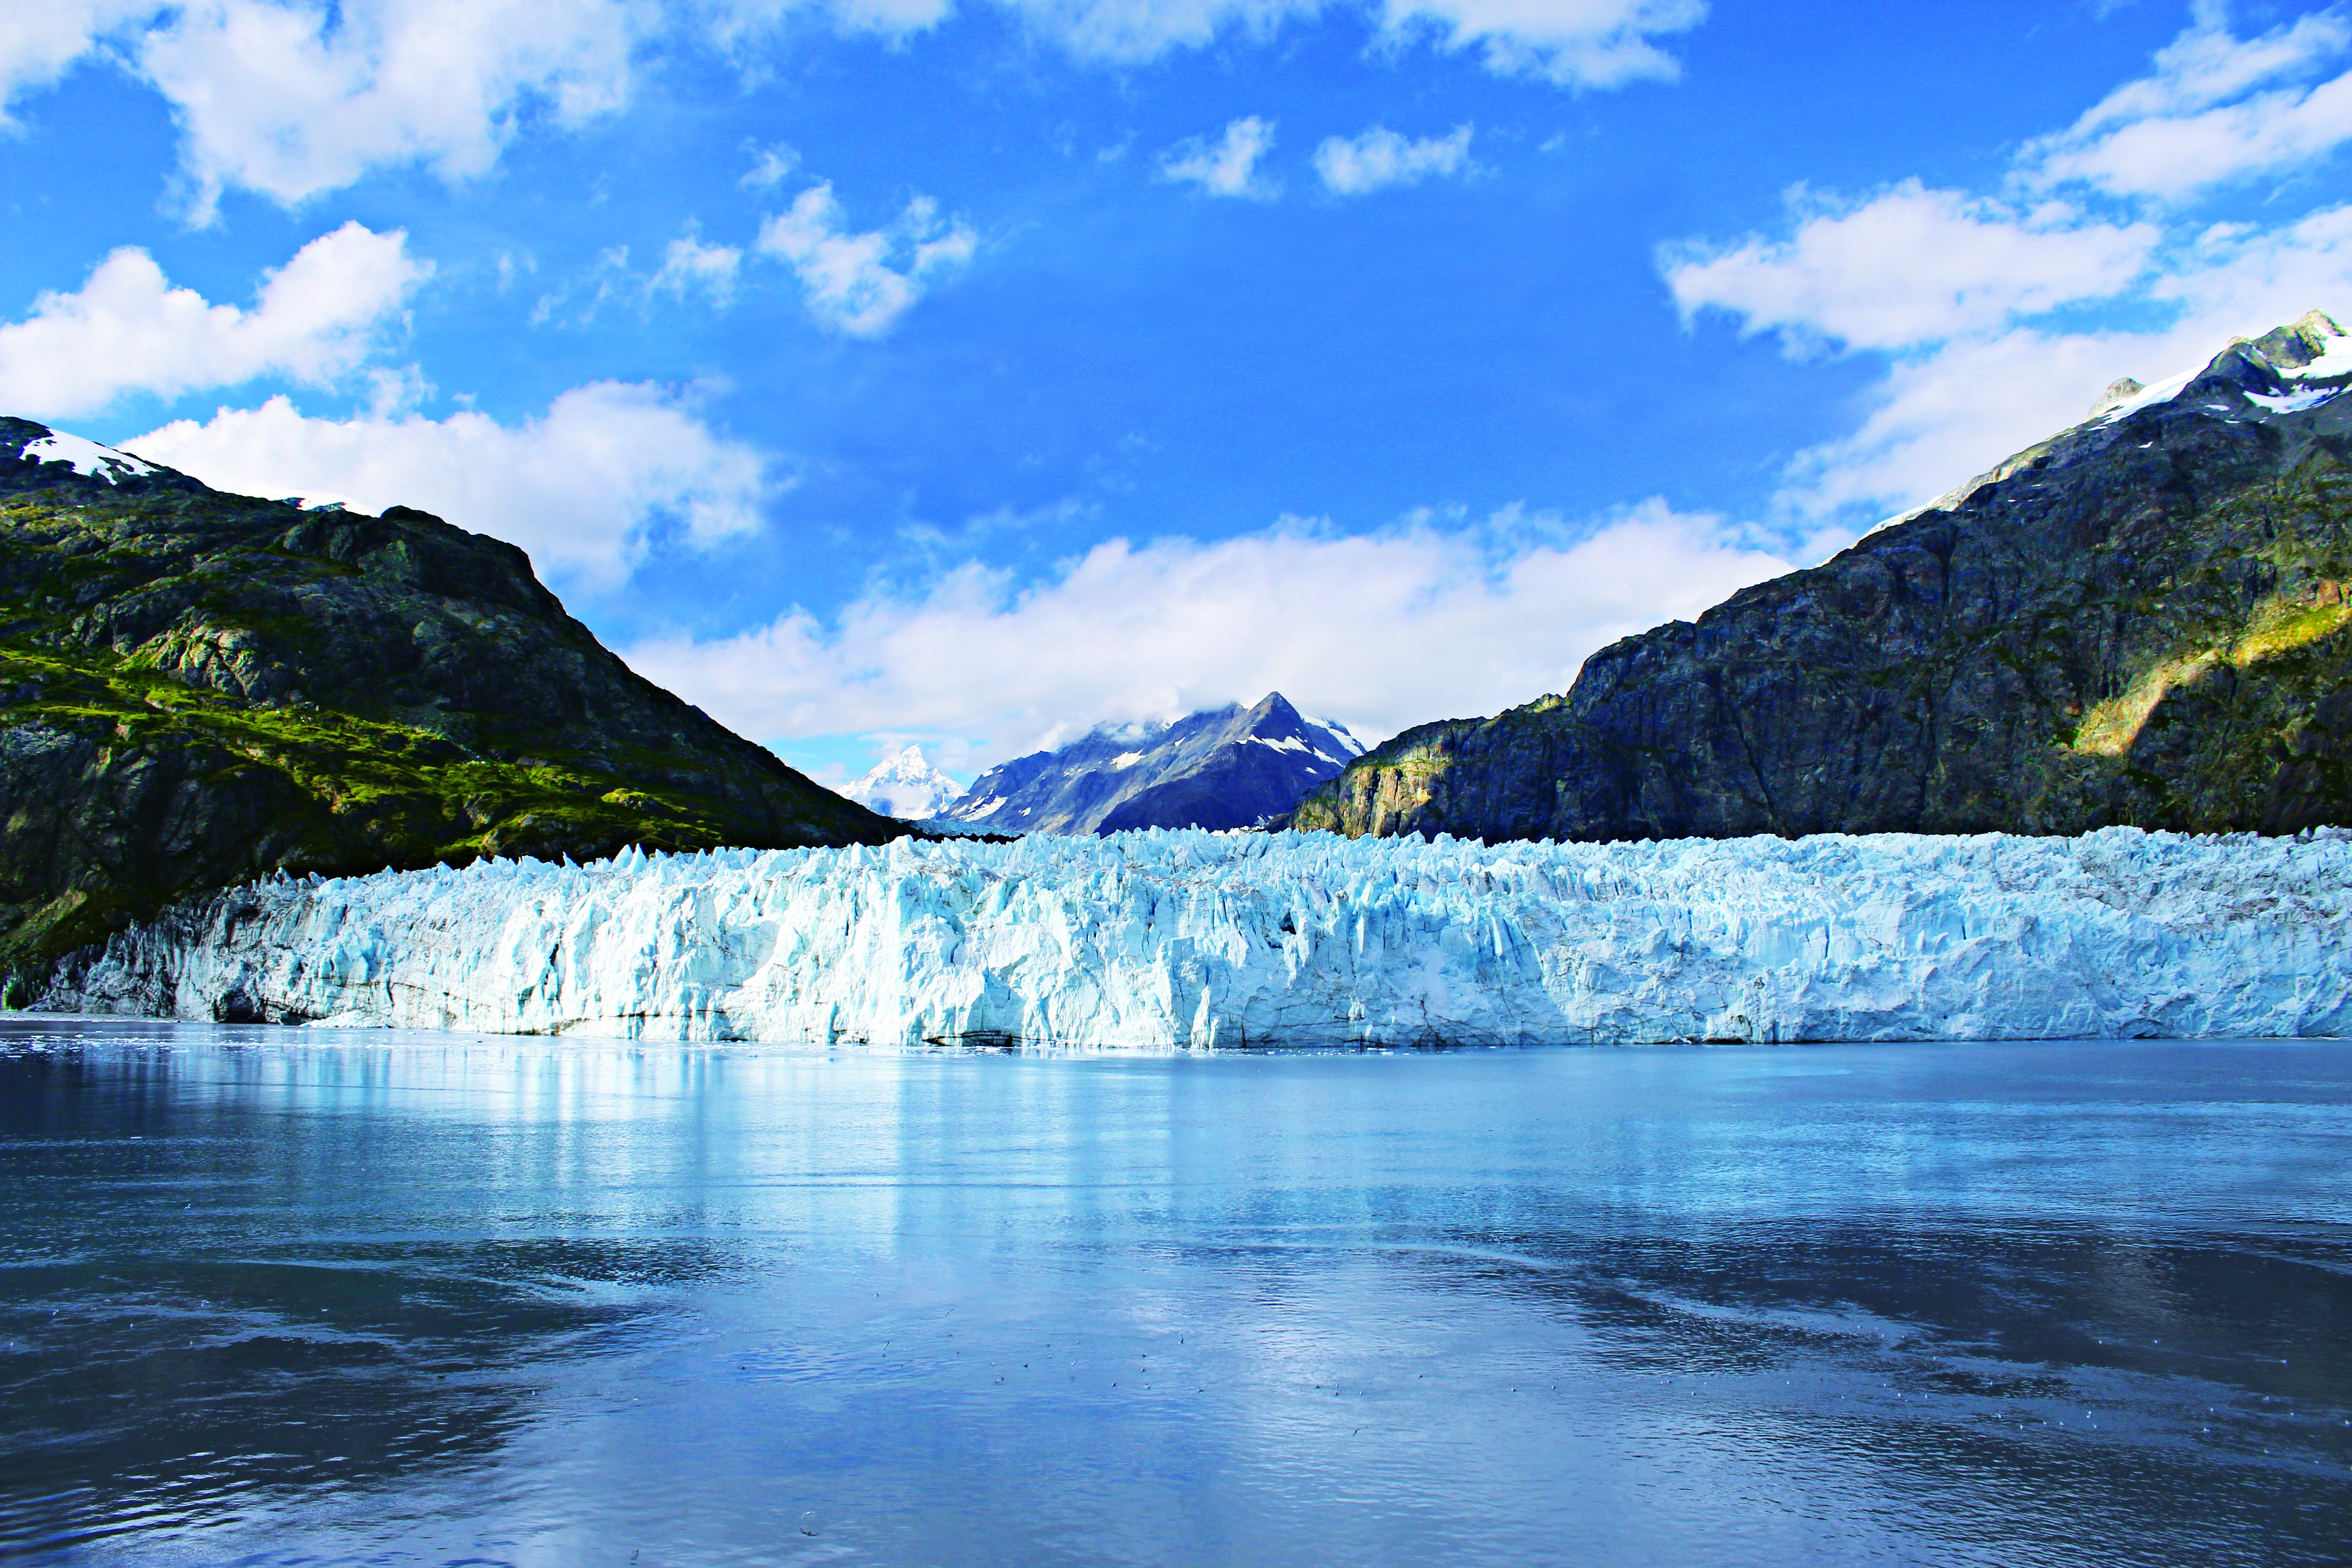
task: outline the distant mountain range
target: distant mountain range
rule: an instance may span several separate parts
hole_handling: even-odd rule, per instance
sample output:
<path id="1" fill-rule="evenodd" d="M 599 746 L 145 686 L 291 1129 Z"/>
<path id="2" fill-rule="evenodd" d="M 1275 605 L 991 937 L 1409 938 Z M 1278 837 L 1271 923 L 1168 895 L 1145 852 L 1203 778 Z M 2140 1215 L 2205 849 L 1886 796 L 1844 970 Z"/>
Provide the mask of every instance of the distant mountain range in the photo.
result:
<path id="1" fill-rule="evenodd" d="M 885 760 L 859 780 L 840 789 L 842 795 L 884 816 L 901 819 L 919 820 L 939 817 L 965 794 L 961 786 L 926 759 L 919 745 L 911 744 Z"/>
<path id="2" fill-rule="evenodd" d="M 1247 828 L 1289 812 L 1309 790 L 1338 774 L 1364 747 L 1339 723 L 1305 718 L 1277 692 L 1245 710 L 1238 704 L 1190 715 L 1173 723 L 1098 729 L 1073 744 L 1006 762 L 981 775 L 940 816 L 997 832 L 1106 833 L 1145 827 Z"/>
<path id="3" fill-rule="evenodd" d="M 1815 567 L 1744 590 L 1690 623 L 1674 622 L 1606 647 L 1588 659 L 1570 689 L 1488 719 L 1446 720 L 1400 733 L 1302 804 L 1293 825 L 1347 833 L 1594 840 L 1885 832 L 2074 834 L 2104 826 L 2279 833 L 2352 820 L 2352 337 L 2316 311 L 2257 339 L 2234 342 L 2201 369 L 2149 387 L 2119 381 L 2084 420 Z"/>

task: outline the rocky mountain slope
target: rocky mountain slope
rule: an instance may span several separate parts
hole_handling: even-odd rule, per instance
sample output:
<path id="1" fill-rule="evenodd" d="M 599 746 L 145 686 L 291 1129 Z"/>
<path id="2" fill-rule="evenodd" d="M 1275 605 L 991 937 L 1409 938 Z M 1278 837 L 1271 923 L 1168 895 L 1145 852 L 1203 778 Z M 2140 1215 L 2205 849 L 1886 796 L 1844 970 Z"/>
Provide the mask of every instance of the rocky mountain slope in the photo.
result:
<path id="1" fill-rule="evenodd" d="M 1671 623 L 1593 654 L 1570 689 L 1495 717 L 1430 723 L 1394 737 L 1300 805 L 1294 825 L 1355 835 L 1442 831 L 1484 838 L 1626 839 L 1895 830 L 2071 834 L 2106 825 L 2280 833 L 2352 817 L 2352 339 L 2319 313 L 2231 346 L 2200 371 L 2150 389 L 2120 383 L 2090 418 L 1816 567 L 1745 590 L 1691 623 Z"/>
<path id="2" fill-rule="evenodd" d="M 219 493 L 187 477 L 22 420 L 0 419 L 0 972 L 21 971 L 178 899 L 279 869 L 343 873 L 469 861 L 478 855 L 599 856 L 630 844 L 675 848 L 880 842 L 901 829 L 818 785 L 629 669 L 567 614 L 516 548 L 400 507 L 376 518 Z"/>
<path id="3" fill-rule="evenodd" d="M 929 762 L 919 745 L 909 745 L 885 760 L 861 778 L 839 790 L 846 797 L 885 816 L 919 821 L 938 816 L 950 807 L 965 792 L 953 779 Z"/>
<path id="4" fill-rule="evenodd" d="M 1245 828 L 1290 811 L 1308 790 L 1335 774 L 1363 748 L 1344 728 L 1304 717 L 1277 692 L 1249 709 L 1236 705 L 1189 716 L 1171 725 L 1100 729 L 1067 746 L 1015 759 L 982 774 L 942 816 L 1002 833 L 1107 833 L 1141 827 Z"/>

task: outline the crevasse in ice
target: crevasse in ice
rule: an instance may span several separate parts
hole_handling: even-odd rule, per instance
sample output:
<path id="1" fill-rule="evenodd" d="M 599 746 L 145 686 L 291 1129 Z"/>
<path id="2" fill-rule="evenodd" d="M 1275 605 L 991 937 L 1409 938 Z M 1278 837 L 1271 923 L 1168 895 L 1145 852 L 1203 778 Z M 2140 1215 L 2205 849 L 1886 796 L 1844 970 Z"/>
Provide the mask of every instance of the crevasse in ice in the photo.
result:
<path id="1" fill-rule="evenodd" d="M 1154 1048 L 1258 1045 L 2341 1035 L 2352 1019 L 2352 962 L 2345 941 L 2352 835 L 2200 837 L 2109 829 L 2077 839 L 1883 836 L 1567 846 L 1159 831 L 1099 837 L 649 857 L 635 851 L 584 867 L 525 860 L 333 880 L 278 879 L 179 910 L 123 935 L 45 1000 L 71 1010 L 682 1040 L 1019 1041 Z"/>

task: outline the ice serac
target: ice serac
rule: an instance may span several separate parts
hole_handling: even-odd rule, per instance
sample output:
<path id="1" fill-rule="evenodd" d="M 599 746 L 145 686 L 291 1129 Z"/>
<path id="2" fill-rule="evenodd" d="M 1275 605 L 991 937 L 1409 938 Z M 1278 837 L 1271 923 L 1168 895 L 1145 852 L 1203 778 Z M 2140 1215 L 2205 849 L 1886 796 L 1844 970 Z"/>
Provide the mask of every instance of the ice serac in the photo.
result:
<path id="1" fill-rule="evenodd" d="M 1744 590 L 1690 623 L 1670 623 L 1594 653 L 1570 689 L 1488 719 L 1444 721 L 1398 734 L 1301 804 L 1295 823 L 1344 832 L 1594 839 L 1887 831 L 2078 833 L 2103 826 L 2279 832 L 2352 820 L 2352 339 L 2318 313 L 2226 350 L 2200 370 L 2146 385 L 2116 382 L 2084 422 L 1875 531 L 1824 564 Z"/>
<path id="2" fill-rule="evenodd" d="M 1106 833 L 1152 827 L 1249 827 L 1288 813 L 1308 791 L 1337 773 L 1364 748 L 1345 728 L 1331 721 L 1307 718 L 1276 691 L 1246 710 L 1238 704 L 1194 713 L 1172 723 L 1102 727 L 1067 746 L 1015 759 L 981 774 L 966 795 L 941 815 L 950 819 L 1000 832 Z"/>
<path id="3" fill-rule="evenodd" d="M 929 762 L 919 745 L 911 744 L 880 763 L 866 775 L 839 791 L 845 797 L 887 817 L 919 822 L 940 816 L 961 799 L 964 791 L 952 778 Z"/>
<path id="4" fill-rule="evenodd" d="M 2352 1024 L 2352 833 L 2200 838 L 2113 828 L 2075 839 L 1883 836 L 1572 846 L 1185 832 L 663 857 L 634 853 L 583 867 L 514 860 L 338 880 L 278 878 L 171 911 L 59 971 L 44 1005 L 92 1013 L 691 1040 L 1041 1043 L 1151 1048 L 1282 1045 L 2342 1036 Z"/>

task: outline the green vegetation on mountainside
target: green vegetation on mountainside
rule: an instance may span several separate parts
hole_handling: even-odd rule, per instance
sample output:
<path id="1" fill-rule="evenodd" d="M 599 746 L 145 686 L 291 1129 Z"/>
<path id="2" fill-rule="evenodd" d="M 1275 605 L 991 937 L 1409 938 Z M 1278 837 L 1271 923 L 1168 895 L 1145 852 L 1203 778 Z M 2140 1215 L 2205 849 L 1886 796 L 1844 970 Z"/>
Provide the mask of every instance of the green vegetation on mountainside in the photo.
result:
<path id="1" fill-rule="evenodd" d="M 632 844 L 667 849 L 878 841 L 897 830 L 629 671 L 535 581 L 520 551 L 399 508 L 375 519 L 220 494 L 171 472 L 90 474 L 16 456 L 42 427 L 0 420 L 0 973 L 26 972 L 177 899 L 276 870 L 344 874 L 507 855 L 595 857 Z"/>

